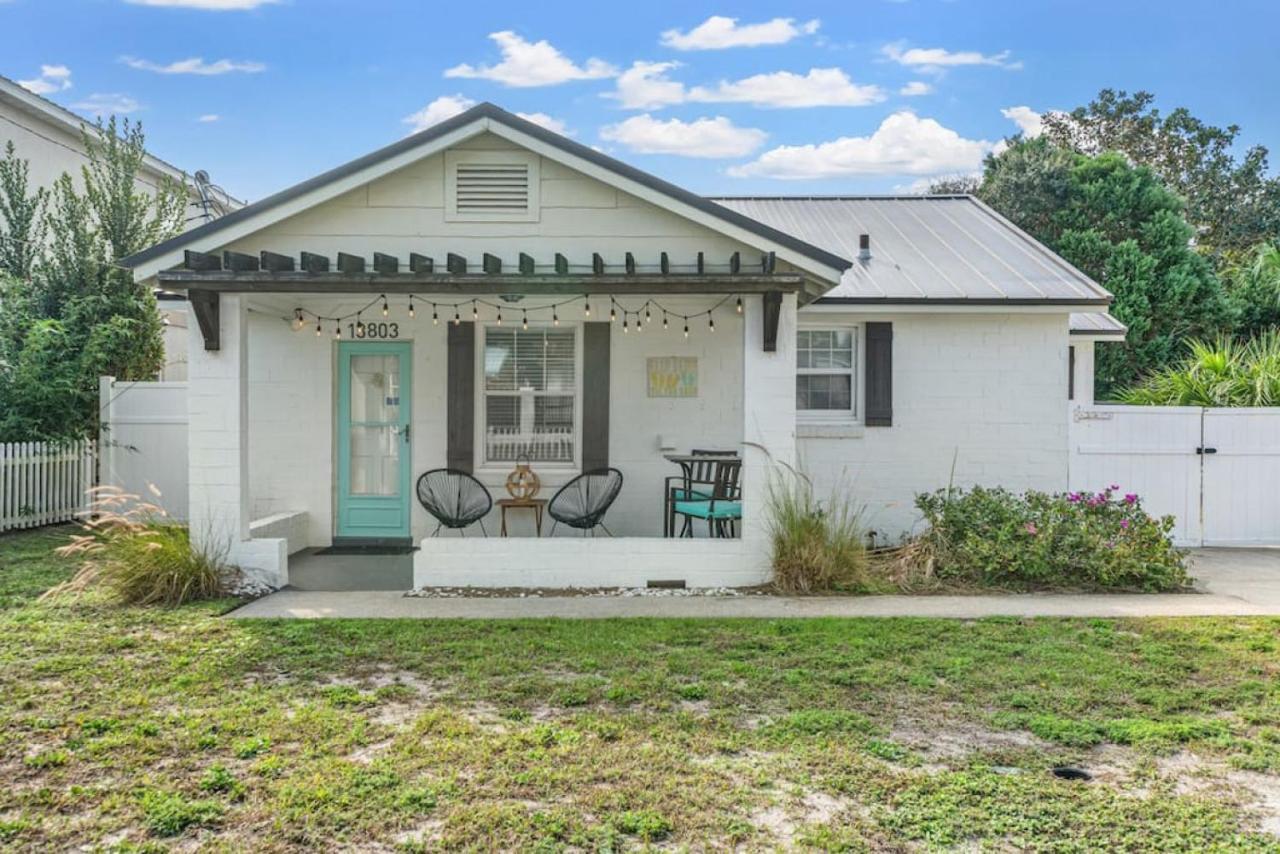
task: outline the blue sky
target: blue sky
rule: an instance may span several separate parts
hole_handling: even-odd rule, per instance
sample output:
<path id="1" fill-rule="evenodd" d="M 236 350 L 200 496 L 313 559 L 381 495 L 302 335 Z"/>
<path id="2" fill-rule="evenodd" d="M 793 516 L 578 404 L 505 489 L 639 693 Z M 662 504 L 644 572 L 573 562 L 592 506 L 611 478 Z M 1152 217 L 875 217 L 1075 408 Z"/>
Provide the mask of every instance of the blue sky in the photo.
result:
<path id="1" fill-rule="evenodd" d="M 251 201 L 378 147 L 473 101 L 488 100 L 568 130 L 574 138 L 698 192 L 710 194 L 887 192 L 919 186 L 933 175 L 974 171 L 991 145 L 1022 127 L 1034 130 L 1035 113 L 1085 104 L 1101 87 L 1152 90 L 1164 110 L 1183 105 L 1208 122 L 1240 125 L 1243 144 L 1265 144 L 1280 156 L 1280 110 L 1274 109 L 1280 63 L 1273 36 L 1280 24 L 1280 3 L 1238 0 L 1211 7 L 1192 2 L 909 0 L 827 2 L 459 3 L 311 0 L 0 0 L 1 72 L 82 113 L 118 109 L 143 122 L 152 152 L 188 170 L 204 168 L 231 193 Z"/>

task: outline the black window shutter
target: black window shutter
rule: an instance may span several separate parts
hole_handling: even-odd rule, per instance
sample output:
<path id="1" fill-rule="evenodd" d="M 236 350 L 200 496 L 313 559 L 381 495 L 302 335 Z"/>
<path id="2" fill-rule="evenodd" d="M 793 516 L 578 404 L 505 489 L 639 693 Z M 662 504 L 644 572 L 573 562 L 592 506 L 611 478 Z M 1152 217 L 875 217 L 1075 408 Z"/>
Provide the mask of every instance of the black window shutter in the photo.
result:
<path id="1" fill-rule="evenodd" d="M 1074 346 L 1069 346 L 1068 371 L 1068 400 L 1074 400 L 1075 372 L 1075 360 L 1076 352 Z"/>
<path id="2" fill-rule="evenodd" d="M 893 337 L 892 322 L 869 322 L 865 325 L 866 344 L 864 372 L 865 406 L 866 411 L 865 422 L 866 426 L 892 426 L 892 343 Z"/>
<path id="3" fill-rule="evenodd" d="M 475 363 L 475 324 L 470 322 L 448 324 L 447 356 L 447 467 L 471 473 L 474 465 Z"/>
<path id="4" fill-rule="evenodd" d="M 607 322 L 588 322 L 583 325 L 583 402 L 582 470 L 586 471 L 607 467 L 609 463 L 610 351 L 610 336 L 611 324 Z"/>

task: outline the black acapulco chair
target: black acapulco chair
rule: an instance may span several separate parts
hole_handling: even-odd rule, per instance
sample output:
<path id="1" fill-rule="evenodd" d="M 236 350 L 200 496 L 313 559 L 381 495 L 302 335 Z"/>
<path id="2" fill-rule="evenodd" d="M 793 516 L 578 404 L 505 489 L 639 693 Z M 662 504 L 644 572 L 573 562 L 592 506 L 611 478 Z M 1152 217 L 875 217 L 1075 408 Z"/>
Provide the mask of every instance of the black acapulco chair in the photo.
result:
<path id="1" fill-rule="evenodd" d="M 436 536 L 442 527 L 456 529 L 465 537 L 464 529 L 474 523 L 479 522 L 483 534 L 488 537 L 482 521 L 494 505 L 492 497 L 484 485 L 469 473 L 454 469 L 442 468 L 428 471 L 418 478 L 416 489 L 418 500 L 430 515 L 439 522 L 432 536 Z"/>
<path id="2" fill-rule="evenodd" d="M 613 468 L 602 468 L 583 473 L 566 484 L 554 495 L 547 507 L 547 512 L 554 520 L 550 536 L 554 536 L 556 527 L 560 523 L 583 531 L 584 537 L 589 530 L 594 537 L 594 528 L 599 526 L 612 538 L 612 534 L 603 523 L 603 518 L 621 490 L 623 479 L 622 472 Z"/>

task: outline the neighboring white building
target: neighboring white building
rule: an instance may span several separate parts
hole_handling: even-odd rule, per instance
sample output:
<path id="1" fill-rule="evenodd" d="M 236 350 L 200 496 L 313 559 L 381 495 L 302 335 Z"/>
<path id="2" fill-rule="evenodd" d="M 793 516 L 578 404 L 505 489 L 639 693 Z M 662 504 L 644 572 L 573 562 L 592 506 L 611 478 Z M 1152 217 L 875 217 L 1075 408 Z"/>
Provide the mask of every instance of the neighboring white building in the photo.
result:
<path id="1" fill-rule="evenodd" d="M 705 199 L 485 103 L 461 115 L 127 259 L 141 280 L 188 293 L 192 303 L 189 394 L 189 510 L 192 535 L 230 547 L 233 559 L 273 585 L 288 583 L 288 554 L 333 543 L 413 543 L 415 585 L 632 585 L 665 578 L 694 586 L 759 583 L 769 578 L 767 496 L 771 473 L 792 465 L 812 475 L 820 492 L 843 485 L 866 507 L 866 523 L 887 539 L 912 527 L 915 492 L 978 483 L 1055 490 L 1067 487 L 1067 410 L 1074 325 L 1106 335 L 1109 293 L 972 197 Z M 525 538 L 432 537 L 436 522 L 415 499 L 413 483 L 421 473 L 445 466 L 472 473 L 497 497 L 521 450 L 528 452 L 547 496 L 585 470 L 611 466 L 623 472 L 623 488 L 605 520 L 616 537 Z M 663 538 L 665 479 L 680 472 L 665 456 L 698 448 L 736 451 L 742 456 L 741 522 L 731 538 Z M 1091 388 L 1091 360 L 1076 356 L 1074 388 Z"/>
<path id="2" fill-rule="evenodd" d="M 28 162 L 30 188 L 51 188 L 62 174 L 69 174 L 79 185 L 83 168 L 89 161 L 83 142 L 83 132 L 97 133 L 95 123 L 43 97 L 29 91 L 13 80 L 0 76 L 0 156 L 9 142 L 13 142 L 17 156 Z M 243 204 L 210 183 L 207 175 L 200 172 L 190 174 L 148 153 L 136 179 L 140 190 L 151 193 L 166 179 L 186 184 L 190 191 L 191 203 L 187 218 L 187 227 L 192 228 L 210 221 Z M 186 329 L 185 300 L 163 300 L 160 308 L 172 331 L 165 332 L 166 364 L 161 380 L 185 379 L 185 338 L 178 330 Z"/>

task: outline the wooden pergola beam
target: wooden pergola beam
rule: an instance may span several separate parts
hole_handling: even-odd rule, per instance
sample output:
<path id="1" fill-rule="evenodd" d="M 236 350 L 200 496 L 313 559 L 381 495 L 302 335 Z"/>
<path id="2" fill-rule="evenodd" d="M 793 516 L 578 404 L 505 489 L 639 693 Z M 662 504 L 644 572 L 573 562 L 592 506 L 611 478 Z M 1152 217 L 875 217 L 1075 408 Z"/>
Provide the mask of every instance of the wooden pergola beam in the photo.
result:
<path id="1" fill-rule="evenodd" d="M 428 295 L 577 295 L 581 294 L 636 295 L 647 293 L 677 295 L 740 293 L 797 292 L 803 288 L 804 278 L 801 274 L 783 273 L 769 275 L 745 273 L 730 275 L 726 273 L 688 274 L 613 274 L 557 275 L 413 273 L 385 274 L 308 273 L 304 271 L 240 273 L 229 271 L 196 272 L 189 270 L 171 270 L 158 273 L 158 283 L 166 289 L 226 293 L 402 294 Z"/>
<path id="2" fill-rule="evenodd" d="M 220 347 L 220 301 L 218 292 L 199 289 L 190 289 L 188 293 L 188 301 L 191 307 L 201 333 L 206 351 L 218 351 Z"/>

